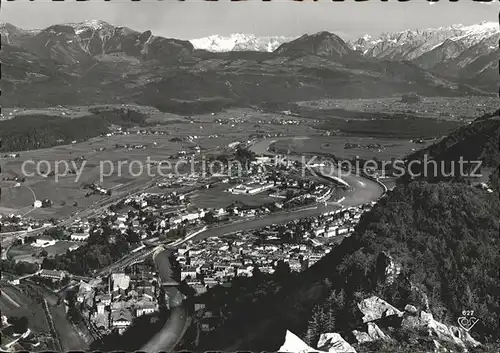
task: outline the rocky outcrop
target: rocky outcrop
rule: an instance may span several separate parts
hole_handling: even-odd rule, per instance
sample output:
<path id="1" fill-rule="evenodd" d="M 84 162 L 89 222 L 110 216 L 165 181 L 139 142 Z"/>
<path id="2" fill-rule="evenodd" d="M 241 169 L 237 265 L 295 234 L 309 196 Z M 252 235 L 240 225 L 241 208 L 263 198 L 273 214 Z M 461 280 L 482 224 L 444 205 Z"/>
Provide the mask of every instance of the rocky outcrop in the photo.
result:
<path id="1" fill-rule="evenodd" d="M 362 344 L 383 340 L 384 341 L 393 341 L 380 327 L 384 328 L 391 327 L 395 329 L 401 329 L 412 330 L 419 334 L 427 332 L 428 336 L 434 339 L 436 352 L 443 350 L 442 343 L 446 343 L 455 345 L 465 352 L 470 347 L 476 347 L 482 344 L 477 341 L 464 329 L 456 326 L 444 324 L 434 319 L 432 314 L 426 311 L 419 311 L 415 305 L 407 304 L 402 312 L 385 301 L 375 296 L 373 296 L 358 303 L 358 308 L 364 315 L 362 321 L 366 324 L 363 329 L 354 330 L 352 333 L 357 343 Z"/>
<path id="2" fill-rule="evenodd" d="M 363 313 L 363 323 L 366 323 L 377 320 L 387 317 L 395 315 L 400 317 L 404 314 L 399 310 L 385 301 L 381 299 L 376 296 L 372 296 L 372 297 L 362 300 L 358 305 L 359 310 Z"/>
<path id="3" fill-rule="evenodd" d="M 395 261 L 391 255 L 386 252 L 382 252 L 377 256 L 376 268 L 378 276 L 383 280 L 385 284 L 389 285 L 393 283 L 397 277 L 401 272 L 401 264 Z"/>
<path id="4" fill-rule="evenodd" d="M 451 343 L 466 349 L 466 347 L 476 347 L 480 345 L 480 343 L 470 336 L 468 332 L 461 328 L 452 325 L 448 326 L 435 320 L 432 314 L 423 311 L 417 316 L 405 316 L 401 323 L 402 328 L 419 329 L 427 329 L 429 336 L 438 338 L 437 340 Z"/>
<path id="5" fill-rule="evenodd" d="M 318 350 L 314 349 L 309 346 L 297 336 L 291 332 L 287 330 L 284 343 L 278 351 L 278 352 L 299 353 L 319 352 Z"/>
<path id="6" fill-rule="evenodd" d="M 333 353 L 356 353 L 356 351 L 348 342 L 344 340 L 340 334 L 336 333 L 325 333 L 320 336 L 318 343 L 318 347 L 321 351 L 325 351 Z"/>
<path id="7" fill-rule="evenodd" d="M 417 295 L 419 305 L 416 304 L 418 303 L 413 303 L 418 306 L 417 307 L 420 305 L 422 306 L 422 309 L 428 312 L 430 311 L 429 302 L 428 297 L 424 290 L 423 290 L 414 284 L 413 282 L 409 281 L 410 285 L 410 290 Z"/>
<path id="8" fill-rule="evenodd" d="M 392 339 L 382 331 L 375 323 L 369 322 L 367 325 L 367 330 L 363 331 L 353 330 L 353 334 L 355 337 L 357 342 L 361 344 L 366 343 L 382 340 L 383 341 L 389 341 Z"/>
<path id="9" fill-rule="evenodd" d="M 411 315 L 415 315 L 418 314 L 418 311 L 416 307 L 412 305 L 408 304 L 407 304 L 404 309 L 405 311 L 406 312 Z"/>

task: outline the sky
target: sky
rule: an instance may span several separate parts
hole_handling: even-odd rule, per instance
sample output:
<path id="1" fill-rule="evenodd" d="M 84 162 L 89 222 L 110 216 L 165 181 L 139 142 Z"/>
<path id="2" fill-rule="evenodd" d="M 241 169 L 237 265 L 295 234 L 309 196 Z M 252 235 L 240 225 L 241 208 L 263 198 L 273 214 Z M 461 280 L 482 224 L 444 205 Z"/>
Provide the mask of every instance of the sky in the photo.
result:
<path id="1" fill-rule="evenodd" d="M 270 2 L 263 2 L 259 0 L 248 0 L 244 2 L 232 2 L 225 0 L 210 2 L 199 0 L 188 0 L 181 2 L 173 0 L 156 1 L 146 0 L 135 2 L 128 0 L 114 0 L 107 2 L 101 0 L 52 2 L 51 0 L 18 0 L 10 2 L 2 1 L 0 12 L 0 22 L 8 22 L 22 28 L 44 28 L 54 24 L 78 22 L 95 19 L 103 20 L 115 25 L 126 26 L 138 31 L 150 30 L 156 35 L 187 40 L 216 34 L 227 35 L 234 33 L 250 33 L 261 36 L 272 35 L 297 36 L 326 30 L 337 34 L 346 39 L 353 39 L 366 34 L 377 35 L 383 32 L 392 32 L 407 29 L 440 27 L 455 24 L 475 24 L 485 21 L 498 21 L 499 2 L 488 4 L 475 3 L 471 0 L 463 0 L 453 3 L 443 0 L 431 5 L 425 0 L 417 0 L 401 3 L 391 0 L 385 3 L 375 0 L 359 3 L 350 0 L 340 3 L 325 0 L 296 2 L 289 0 L 274 0 Z"/>

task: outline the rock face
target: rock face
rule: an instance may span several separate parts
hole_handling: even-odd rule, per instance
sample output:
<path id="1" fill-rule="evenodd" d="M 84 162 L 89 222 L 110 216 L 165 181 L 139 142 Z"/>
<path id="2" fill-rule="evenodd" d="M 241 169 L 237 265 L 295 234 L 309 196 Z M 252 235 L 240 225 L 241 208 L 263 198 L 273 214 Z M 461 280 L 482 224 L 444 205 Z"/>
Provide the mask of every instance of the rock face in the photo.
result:
<path id="1" fill-rule="evenodd" d="M 376 341 L 381 340 L 385 341 L 389 341 L 392 339 L 384 333 L 375 323 L 369 322 L 367 325 L 367 332 L 355 330 L 354 329 L 353 333 L 358 343 L 362 344 Z"/>
<path id="2" fill-rule="evenodd" d="M 325 333 L 320 336 L 318 343 L 318 349 L 323 351 L 327 351 L 333 353 L 356 353 L 356 350 L 337 333 Z"/>
<path id="3" fill-rule="evenodd" d="M 362 52 L 364 55 L 396 60 L 413 60 L 430 51 L 438 49 L 442 46 L 449 47 L 449 40 L 457 43 L 455 50 L 447 54 L 447 58 L 459 55 L 463 49 L 471 47 L 493 36 L 498 35 L 499 31 L 498 23 L 494 22 L 483 22 L 483 23 L 469 26 L 455 25 L 431 29 L 410 29 L 395 33 L 384 33 L 378 38 L 373 38 L 366 35 L 351 43 L 350 44 L 353 49 Z"/>
<path id="4" fill-rule="evenodd" d="M 123 27 L 117 27 L 102 21 L 84 21 L 86 22 L 54 25 L 39 31 L 27 31 L 8 24 L 0 26 L 1 41 L 13 46 L 27 49 L 43 58 L 49 59 L 61 64 L 72 65 L 87 62 L 91 63 L 102 55 L 113 54 L 121 54 L 145 60 L 156 60 L 163 62 L 189 56 L 194 49 L 190 42 L 153 36 L 150 30 L 142 33 Z"/>
<path id="5" fill-rule="evenodd" d="M 401 271 L 401 265 L 395 261 L 391 255 L 385 252 L 381 252 L 377 258 L 377 272 L 383 279 L 388 285 L 392 284 L 397 277 Z M 405 94 L 404 96 L 402 101 L 404 101 Z"/>
<path id="6" fill-rule="evenodd" d="M 399 310 L 385 301 L 373 295 L 372 297 L 365 299 L 358 304 L 358 308 L 364 315 L 363 319 L 363 323 L 366 323 L 384 318 L 389 316 L 396 315 L 400 317 L 404 314 Z"/>
<path id="7" fill-rule="evenodd" d="M 405 311 L 406 312 L 413 315 L 417 314 L 418 312 L 417 308 L 415 306 L 408 304 L 407 304 L 404 309 Z"/>
<path id="8" fill-rule="evenodd" d="M 319 352 L 319 351 L 310 347 L 297 336 L 291 332 L 287 330 L 284 343 L 278 351 L 281 352 L 296 353 L 300 353 Z"/>
<path id="9" fill-rule="evenodd" d="M 358 308 L 364 315 L 362 320 L 366 328 L 352 331 L 356 341 L 360 344 L 368 343 L 381 340 L 388 341 L 393 340 L 389 336 L 382 331 L 375 321 L 382 327 L 392 327 L 396 329 L 400 328 L 413 330 L 421 333 L 427 331 L 428 336 L 434 338 L 436 350 L 442 349 L 440 343 L 445 342 L 453 344 L 461 348 L 461 350 L 466 351 L 468 347 L 476 347 L 482 344 L 477 341 L 465 330 L 456 326 L 444 324 L 434 319 L 431 313 L 424 311 L 419 311 L 415 306 L 408 304 L 404 307 L 405 312 L 402 312 L 383 300 L 375 296 L 373 296 L 358 303 Z"/>
<path id="10" fill-rule="evenodd" d="M 430 336 L 437 337 L 438 340 L 455 344 L 465 349 L 468 346 L 476 347 L 480 345 L 480 343 L 470 336 L 468 332 L 461 328 L 452 325 L 448 326 L 433 319 L 433 314 L 422 311 L 419 316 L 405 316 L 401 322 L 401 326 L 406 328 L 419 329 L 426 328 Z"/>

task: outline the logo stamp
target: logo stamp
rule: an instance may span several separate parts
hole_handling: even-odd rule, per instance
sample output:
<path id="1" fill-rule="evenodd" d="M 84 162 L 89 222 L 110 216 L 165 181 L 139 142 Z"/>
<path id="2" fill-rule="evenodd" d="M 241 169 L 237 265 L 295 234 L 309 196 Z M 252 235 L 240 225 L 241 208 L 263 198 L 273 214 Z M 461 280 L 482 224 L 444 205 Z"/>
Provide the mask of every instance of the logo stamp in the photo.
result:
<path id="1" fill-rule="evenodd" d="M 465 311 L 462 311 L 462 316 L 457 319 L 458 323 L 460 327 L 461 327 L 468 332 L 476 325 L 479 320 L 478 318 L 474 317 L 474 311 L 467 310 L 463 310 Z"/>

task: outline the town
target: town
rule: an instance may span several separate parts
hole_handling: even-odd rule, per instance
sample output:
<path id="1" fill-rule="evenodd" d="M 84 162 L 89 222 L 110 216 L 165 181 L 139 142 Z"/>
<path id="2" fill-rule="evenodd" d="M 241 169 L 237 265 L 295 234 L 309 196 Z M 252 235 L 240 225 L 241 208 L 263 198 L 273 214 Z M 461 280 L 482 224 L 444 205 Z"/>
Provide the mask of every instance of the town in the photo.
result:
<path id="1" fill-rule="evenodd" d="M 68 319 L 94 341 L 114 332 L 121 334 L 139 317 L 169 309 L 169 292 L 164 290 L 161 277 L 151 255 L 163 246 L 174 247 L 171 257 L 176 265 L 175 284 L 186 285 L 193 297 L 200 297 L 214 286 L 229 286 L 235 277 L 252 277 L 255 271 L 271 274 L 284 265 L 291 271 L 303 271 L 318 261 L 341 239 L 350 235 L 360 217 L 372 204 L 344 208 L 334 204 L 318 216 L 310 216 L 275 224 L 270 216 L 314 208 L 340 198 L 336 194 L 345 187 L 341 184 L 337 185 L 328 179 L 301 175 L 300 162 L 287 160 L 283 155 L 278 159 L 253 155 L 244 149 L 247 144 L 234 143 L 229 147 L 235 151 L 236 160 L 229 160 L 216 172 L 205 173 L 201 170 L 181 175 L 170 174 L 155 183 L 159 192 L 141 192 L 131 196 L 119 198 L 87 217 L 75 217 L 64 223 L 55 219 L 42 221 L 14 214 L 0 218 L 2 232 L 13 240 L 2 249 L 2 275 L 13 285 L 32 283 L 52 291 L 62 291 Z M 33 349 L 49 348 L 50 344 L 42 336 L 24 331 L 11 339 L 6 349 L 19 345 Z M 249 221 L 266 220 L 267 224 L 254 229 L 232 232 L 222 237 L 216 236 L 218 229 Z M 216 207 L 203 207 L 200 203 L 212 189 L 227 195 L 227 205 L 222 205 L 219 199 Z M 82 189 L 101 196 L 105 200 L 114 194 L 96 182 L 82 184 Z M 34 207 L 51 208 L 51 200 L 35 201 Z M 211 319 L 210 324 L 201 323 L 209 331 L 218 323 Z M 225 167 L 239 161 L 237 173 Z M 197 301 L 196 308 L 202 304 L 202 299 Z"/>

